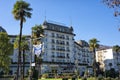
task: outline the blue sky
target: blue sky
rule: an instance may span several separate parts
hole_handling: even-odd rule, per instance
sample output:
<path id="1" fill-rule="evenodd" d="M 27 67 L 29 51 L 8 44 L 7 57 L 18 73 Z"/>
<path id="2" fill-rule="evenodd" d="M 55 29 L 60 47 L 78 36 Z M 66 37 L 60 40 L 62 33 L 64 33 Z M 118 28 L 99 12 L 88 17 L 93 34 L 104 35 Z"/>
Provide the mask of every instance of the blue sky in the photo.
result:
<path id="1" fill-rule="evenodd" d="M 23 34 L 31 34 L 31 27 L 32 27 L 36 24 L 42 24 L 44 21 L 46 15 L 46 20 L 48 20 L 58 22 L 68 26 L 72 25 L 73 27 L 75 35 L 76 33 L 75 39 L 76 41 L 80 40 L 84 40 L 88 41 L 92 38 L 97 38 L 100 42 L 100 44 L 112 46 L 117 44 L 120 45 L 120 33 L 118 30 L 120 23 L 120 21 L 115 17 L 113 15 L 114 10 L 112 9 L 110 9 L 101 2 L 103 0 L 27 0 L 25 1 L 31 4 L 31 8 L 33 8 L 32 14 L 32 18 L 31 19 L 27 19 L 27 21 L 28 22 L 24 23 Z M 13 16 L 12 12 L 13 6 L 16 1 L 17 0 L 1 0 L 0 3 L 0 26 L 1 26 L 6 29 L 7 33 L 11 35 L 18 35 L 19 33 L 19 21 L 16 21 Z"/>

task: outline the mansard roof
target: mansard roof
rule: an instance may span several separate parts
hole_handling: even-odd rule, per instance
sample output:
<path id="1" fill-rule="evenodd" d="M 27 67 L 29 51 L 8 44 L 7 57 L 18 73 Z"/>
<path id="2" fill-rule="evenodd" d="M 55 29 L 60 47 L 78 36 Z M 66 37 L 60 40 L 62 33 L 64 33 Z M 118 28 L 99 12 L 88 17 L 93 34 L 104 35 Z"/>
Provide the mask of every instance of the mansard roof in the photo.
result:
<path id="1" fill-rule="evenodd" d="M 68 27 L 60 24 L 48 22 L 46 20 L 43 24 L 45 30 L 50 30 L 54 31 L 61 32 L 69 34 L 73 34 L 73 28 L 72 27 Z M 74 33 L 74 35 L 75 35 L 75 34 Z"/>
<path id="2" fill-rule="evenodd" d="M 102 45 L 100 44 L 98 49 L 96 50 L 103 50 L 108 49 L 112 49 L 112 46 Z"/>
<path id="3" fill-rule="evenodd" d="M 87 43 L 85 40 L 80 40 L 78 41 L 77 42 L 77 43 L 84 47 L 89 47 L 88 41 Z"/>
<path id="4" fill-rule="evenodd" d="M 6 31 L 1 25 L 0 28 L 0 32 L 6 32 Z"/>

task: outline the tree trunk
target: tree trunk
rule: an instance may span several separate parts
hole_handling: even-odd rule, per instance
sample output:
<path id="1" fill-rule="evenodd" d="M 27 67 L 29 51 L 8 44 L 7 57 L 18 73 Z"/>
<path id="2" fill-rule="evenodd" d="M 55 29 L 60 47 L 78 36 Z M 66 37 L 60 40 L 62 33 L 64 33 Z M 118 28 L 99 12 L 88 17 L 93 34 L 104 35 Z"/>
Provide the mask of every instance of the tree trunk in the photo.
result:
<path id="1" fill-rule="evenodd" d="M 23 50 L 23 64 L 22 71 L 23 69 L 22 74 L 22 79 L 24 80 L 24 76 L 25 66 L 25 50 Z"/>
<path id="2" fill-rule="evenodd" d="M 38 66 L 39 64 L 38 71 L 38 79 L 40 77 L 41 79 L 41 66 L 42 58 L 40 56 L 39 61 Z"/>
<path id="3" fill-rule="evenodd" d="M 94 56 L 93 67 L 93 71 L 94 69 L 93 73 L 94 71 L 94 77 L 96 77 L 96 56 L 95 49 L 93 49 Z"/>
<path id="4" fill-rule="evenodd" d="M 36 70 L 37 64 L 37 56 L 35 54 L 34 56 L 35 68 Z"/>
<path id="5" fill-rule="evenodd" d="M 22 34 L 23 22 L 23 17 L 21 17 L 20 24 L 20 29 L 19 42 L 19 48 L 18 61 L 17 74 L 17 80 L 18 80 L 19 72 L 20 69 L 20 78 L 22 73 L 21 58 L 21 40 Z"/>

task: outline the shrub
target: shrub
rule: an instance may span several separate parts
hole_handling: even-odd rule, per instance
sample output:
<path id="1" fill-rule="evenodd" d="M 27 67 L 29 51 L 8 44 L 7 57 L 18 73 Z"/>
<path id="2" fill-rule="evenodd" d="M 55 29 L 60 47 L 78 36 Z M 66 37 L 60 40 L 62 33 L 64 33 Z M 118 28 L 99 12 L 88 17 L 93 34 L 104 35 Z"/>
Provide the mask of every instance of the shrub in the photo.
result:
<path id="1" fill-rule="evenodd" d="M 46 73 L 44 74 L 42 74 L 42 78 L 48 78 L 48 74 Z"/>
<path id="2" fill-rule="evenodd" d="M 119 77 L 116 77 L 115 80 L 119 80 Z"/>
<path id="3" fill-rule="evenodd" d="M 97 80 L 104 80 L 103 76 L 101 75 L 99 75 Z"/>
<path id="4" fill-rule="evenodd" d="M 76 78 L 72 78 L 72 80 L 76 80 Z"/>
<path id="5" fill-rule="evenodd" d="M 96 80 L 95 77 L 90 77 L 89 80 Z"/>
<path id="6" fill-rule="evenodd" d="M 68 78 L 62 78 L 62 80 L 68 80 Z"/>
<path id="7" fill-rule="evenodd" d="M 35 69 L 33 69 L 32 79 L 33 78 L 34 79 L 38 79 L 38 71 Z"/>
<path id="8" fill-rule="evenodd" d="M 87 78 L 85 77 L 83 77 L 82 80 L 87 80 Z"/>
<path id="9" fill-rule="evenodd" d="M 105 79 L 107 80 L 111 80 L 111 78 L 109 77 L 107 78 Z"/>

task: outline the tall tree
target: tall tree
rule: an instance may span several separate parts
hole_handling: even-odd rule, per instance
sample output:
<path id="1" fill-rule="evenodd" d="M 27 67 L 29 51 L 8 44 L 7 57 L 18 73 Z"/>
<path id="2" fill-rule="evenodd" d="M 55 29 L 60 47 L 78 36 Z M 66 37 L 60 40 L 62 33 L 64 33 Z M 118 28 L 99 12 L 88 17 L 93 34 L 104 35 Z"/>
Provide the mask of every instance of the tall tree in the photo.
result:
<path id="1" fill-rule="evenodd" d="M 44 30 L 42 26 L 43 25 L 34 25 L 36 26 L 32 27 L 32 34 L 33 44 L 37 45 L 41 43 L 43 42 L 41 40 L 44 35 Z M 38 63 L 39 64 L 39 68 L 38 73 L 39 71 L 38 75 L 39 75 L 41 70 L 40 69 L 40 61 L 43 60 L 39 57 L 37 58 L 36 54 L 35 56 L 35 63 Z M 40 38 L 40 39 L 39 40 L 39 38 Z"/>
<path id="2" fill-rule="evenodd" d="M 117 64 L 120 64 L 118 62 L 118 58 L 120 50 L 120 46 L 119 45 L 115 45 L 114 47 L 113 45 L 113 51 L 115 51 L 117 58 Z"/>
<path id="3" fill-rule="evenodd" d="M 23 64 L 23 70 L 22 68 L 23 72 L 22 77 L 24 80 L 24 74 L 25 68 L 24 70 L 25 64 L 25 59 L 26 61 L 25 55 L 26 57 L 25 51 L 29 50 L 29 45 L 27 44 L 29 44 L 27 40 L 27 37 L 26 36 L 22 36 L 21 41 L 22 39 L 21 45 L 21 49 L 20 49 L 22 52 L 22 56 L 23 60 L 22 58 Z M 14 44 L 14 48 L 18 48 L 19 46 L 19 42 L 18 44 L 19 38 L 19 36 L 18 36 L 15 41 Z"/>
<path id="4" fill-rule="evenodd" d="M 119 67 L 120 63 L 118 61 L 119 57 L 118 59 L 120 51 L 120 46 L 119 45 L 115 45 L 114 47 L 113 45 L 113 51 L 115 51 L 117 60 L 117 64 L 119 71 L 119 79 L 120 77 L 120 68 Z"/>
<path id="5" fill-rule="evenodd" d="M 41 43 L 41 38 L 43 37 L 44 31 L 42 25 L 34 25 L 36 26 L 32 27 L 32 34 L 33 44 L 35 44 L 36 45 Z M 35 57 L 35 59 L 36 59 L 36 58 Z M 36 63 L 36 60 L 35 61 Z"/>
<path id="6" fill-rule="evenodd" d="M 8 71 L 9 70 L 9 66 L 11 62 L 11 60 L 10 56 L 12 55 L 13 51 L 13 46 L 11 42 L 10 44 L 9 38 L 7 34 L 8 33 L 0 32 L 0 68 L 6 70 L 4 71 Z"/>
<path id="7" fill-rule="evenodd" d="M 21 45 L 20 44 L 21 44 L 22 28 L 23 28 L 23 22 L 25 22 L 26 21 L 26 16 L 27 18 L 31 18 L 32 13 L 29 12 L 32 10 L 32 8 L 30 8 L 30 4 L 22 0 L 16 1 L 16 3 L 14 5 L 12 13 L 13 13 L 14 17 L 16 20 L 20 20 L 20 34 L 19 34 L 19 56 L 18 55 L 17 80 L 18 80 L 18 75 L 19 75 L 19 67 L 21 65 L 21 52 L 20 49 L 21 49 Z M 20 73 L 22 73 L 22 71 L 20 70 Z M 20 69 L 22 69 L 20 68 Z"/>
<path id="8" fill-rule="evenodd" d="M 37 38 L 42 37 L 43 37 L 44 30 L 43 29 L 42 25 L 34 25 L 36 26 L 32 27 L 32 38 L 34 39 L 33 43 L 35 44 L 39 43 L 40 39 Z"/>
<path id="9" fill-rule="evenodd" d="M 91 49 L 94 55 L 93 66 L 94 71 L 94 75 L 96 78 L 96 49 L 99 48 L 99 44 L 98 43 L 99 41 L 95 38 L 89 40 L 89 43 L 90 51 Z"/>
<path id="10" fill-rule="evenodd" d="M 115 10 L 114 15 L 115 16 L 119 16 L 120 14 L 120 0 L 102 0 L 104 4 L 105 3 L 109 8 L 113 8 Z"/>

